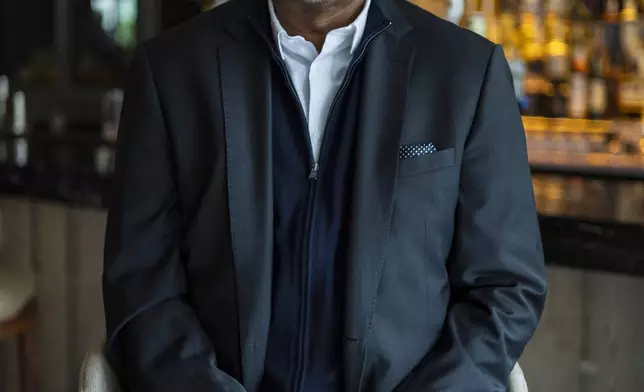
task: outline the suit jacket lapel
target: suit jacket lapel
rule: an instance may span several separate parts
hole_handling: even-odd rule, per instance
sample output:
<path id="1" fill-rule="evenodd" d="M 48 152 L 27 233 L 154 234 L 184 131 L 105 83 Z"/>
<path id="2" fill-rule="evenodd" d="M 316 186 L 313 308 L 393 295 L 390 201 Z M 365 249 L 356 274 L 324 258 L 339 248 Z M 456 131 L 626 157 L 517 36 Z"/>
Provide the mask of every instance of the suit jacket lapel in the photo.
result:
<path id="1" fill-rule="evenodd" d="M 273 242 L 273 203 L 270 113 L 270 58 L 265 46 L 246 17 L 229 24 L 230 40 L 219 46 L 219 57 L 227 158 L 227 175 L 231 234 L 235 267 L 242 357 L 243 383 L 250 390 L 255 390 L 260 382 L 263 371 L 270 316 Z"/>
<path id="2" fill-rule="evenodd" d="M 393 21 L 391 28 L 373 40 L 364 60 L 364 77 L 356 153 L 356 167 L 352 208 L 347 283 L 346 327 L 345 362 L 345 386 L 347 391 L 360 391 L 363 387 L 363 375 L 376 298 L 383 264 L 383 251 L 386 241 L 391 218 L 401 135 L 405 110 L 408 84 L 415 51 L 410 35 L 405 35 L 407 26 L 398 14 L 385 13 L 385 17 Z M 394 6 L 383 1 L 378 4 Z"/>

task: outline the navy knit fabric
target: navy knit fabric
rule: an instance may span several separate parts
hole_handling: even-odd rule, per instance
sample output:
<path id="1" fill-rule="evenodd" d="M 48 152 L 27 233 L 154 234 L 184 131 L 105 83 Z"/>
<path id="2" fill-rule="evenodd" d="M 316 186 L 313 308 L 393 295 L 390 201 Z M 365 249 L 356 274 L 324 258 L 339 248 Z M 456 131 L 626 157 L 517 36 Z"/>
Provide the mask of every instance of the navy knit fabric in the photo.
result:
<path id="1" fill-rule="evenodd" d="M 284 74 L 276 61 L 272 68 L 272 115 L 274 206 L 274 268 L 271 321 L 265 365 L 265 372 L 261 392 L 339 392 L 343 391 L 342 361 L 344 297 L 348 215 L 354 163 L 354 150 L 360 87 L 360 65 L 356 70 L 336 105 L 326 129 L 320 157 L 318 180 L 309 179 L 311 168 L 308 131 L 300 113 L 295 96 L 289 88 Z"/>

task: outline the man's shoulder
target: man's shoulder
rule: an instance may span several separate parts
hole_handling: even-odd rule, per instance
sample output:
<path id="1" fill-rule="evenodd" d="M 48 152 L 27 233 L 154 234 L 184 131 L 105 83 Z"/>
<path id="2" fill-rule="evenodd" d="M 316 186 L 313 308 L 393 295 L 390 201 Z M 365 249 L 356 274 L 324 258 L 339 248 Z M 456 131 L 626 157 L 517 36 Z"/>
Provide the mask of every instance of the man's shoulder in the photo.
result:
<path id="1" fill-rule="evenodd" d="M 411 33 L 414 37 L 418 51 L 434 61 L 440 61 L 452 65 L 463 65 L 476 66 L 482 63 L 486 65 L 495 45 L 485 38 L 475 33 L 443 19 L 407 1 L 398 1 L 399 7 L 412 28 Z"/>
<path id="2" fill-rule="evenodd" d="M 464 66 L 478 68 L 481 63 L 486 64 L 495 45 L 479 35 L 440 18 L 407 1 L 401 0 L 394 0 L 407 21 L 412 27 L 411 31 L 419 56 L 432 61 L 437 61 L 459 69 Z M 143 43 L 152 62 L 161 63 L 188 64 L 195 61 L 207 51 L 214 51 L 226 36 L 226 26 L 236 22 L 241 17 L 237 6 L 238 0 L 232 0 L 207 12 L 201 14 Z"/>
<path id="3" fill-rule="evenodd" d="M 142 45 L 146 50 L 149 56 L 153 58 L 178 61 L 189 60 L 206 50 L 214 50 L 226 35 L 225 26 L 238 16 L 235 11 L 234 2 L 230 1 L 209 11 L 200 14 L 191 19 L 171 28 L 156 36 L 146 41 Z"/>

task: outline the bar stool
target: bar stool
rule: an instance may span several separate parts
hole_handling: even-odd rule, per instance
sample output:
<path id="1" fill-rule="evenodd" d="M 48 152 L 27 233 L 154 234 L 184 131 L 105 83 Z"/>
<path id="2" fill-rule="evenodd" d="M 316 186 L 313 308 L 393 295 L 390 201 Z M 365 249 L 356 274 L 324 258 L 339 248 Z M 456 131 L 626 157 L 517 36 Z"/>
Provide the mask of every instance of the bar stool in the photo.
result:
<path id="1" fill-rule="evenodd" d="M 78 391 L 81 392 L 121 392 L 117 379 L 110 366 L 104 354 L 103 349 L 99 349 L 87 353 L 80 368 Z"/>
<path id="2" fill-rule="evenodd" d="M 19 369 L 20 392 L 28 392 L 34 390 L 36 376 L 27 371 L 34 362 L 30 355 L 35 348 L 33 344 L 37 311 L 34 295 L 34 280 L 32 275 L 25 271 L 13 270 L 6 268 L 0 268 L 0 342 L 16 339 L 17 345 L 17 362 Z"/>
<path id="3" fill-rule="evenodd" d="M 78 392 L 121 392 L 117 379 L 110 367 L 102 349 L 93 351 L 87 353 L 81 367 L 79 378 L 79 387 Z M 508 392 L 528 392 L 528 388 L 523 371 L 517 362 L 510 375 L 508 386 Z"/>
<path id="4" fill-rule="evenodd" d="M 34 376 L 31 375 L 32 378 L 30 382 L 28 369 L 32 360 L 29 355 L 29 352 L 33 346 L 30 341 L 32 337 L 36 316 L 36 303 L 33 299 L 16 317 L 8 321 L 0 323 L 0 342 L 15 339 L 17 340 L 17 361 L 19 369 L 20 392 L 29 392 L 32 384 L 35 384 Z"/>

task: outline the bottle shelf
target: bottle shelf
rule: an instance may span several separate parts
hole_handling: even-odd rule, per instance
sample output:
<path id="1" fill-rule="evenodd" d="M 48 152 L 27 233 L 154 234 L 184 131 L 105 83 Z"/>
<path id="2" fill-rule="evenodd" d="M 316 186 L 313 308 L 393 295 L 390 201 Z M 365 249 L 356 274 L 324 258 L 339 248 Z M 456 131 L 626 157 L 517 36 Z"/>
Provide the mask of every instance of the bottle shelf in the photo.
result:
<path id="1" fill-rule="evenodd" d="M 554 118 L 530 116 L 522 116 L 524 128 L 526 132 L 546 132 L 569 133 L 607 134 L 616 132 L 616 126 L 625 122 L 621 121 L 599 120 L 564 118 Z M 638 123 L 631 121 L 630 124 Z"/>

